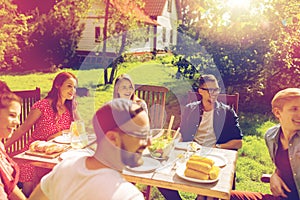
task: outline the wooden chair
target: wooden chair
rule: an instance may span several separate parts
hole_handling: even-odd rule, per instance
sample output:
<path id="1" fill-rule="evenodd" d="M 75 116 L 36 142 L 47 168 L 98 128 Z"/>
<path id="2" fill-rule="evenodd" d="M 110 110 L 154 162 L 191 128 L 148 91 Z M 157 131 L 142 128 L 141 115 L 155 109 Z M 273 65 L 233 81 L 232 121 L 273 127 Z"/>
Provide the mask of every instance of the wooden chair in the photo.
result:
<path id="1" fill-rule="evenodd" d="M 239 94 L 239 93 L 232 94 L 228 94 L 220 93 L 218 97 L 218 101 L 222 102 L 230 106 L 234 109 L 237 114 L 238 112 Z M 197 92 L 188 91 L 188 101 L 191 102 L 196 101 L 201 99 L 201 95 Z"/>
<path id="2" fill-rule="evenodd" d="M 169 90 L 169 89 L 163 86 L 147 85 L 145 85 L 135 84 L 135 88 L 136 90 L 135 92 L 137 96 L 145 101 L 147 105 L 149 113 L 150 123 L 151 128 L 163 128 L 163 124 L 165 120 L 165 111 L 166 95 Z"/>
<path id="3" fill-rule="evenodd" d="M 37 88 L 33 90 L 13 91 L 13 92 L 22 98 L 22 105 L 20 119 L 20 124 L 22 124 L 24 122 L 30 111 L 30 110 L 34 103 L 41 99 L 41 95 L 40 88 L 36 87 Z M 9 155 L 13 155 L 15 151 L 18 151 L 25 147 L 25 146 L 28 142 L 32 132 L 33 132 L 34 128 L 33 126 L 30 130 L 17 141 L 7 148 L 6 150 Z"/>
<path id="4" fill-rule="evenodd" d="M 157 128 L 163 128 L 164 123 L 165 119 L 165 111 L 166 95 L 169 90 L 169 89 L 163 86 L 147 85 L 145 85 L 135 84 L 135 88 L 136 90 L 135 92 L 137 96 L 145 101 L 147 105 L 149 114 L 150 122 L 150 126 L 152 129 Z M 143 193 L 145 197 L 146 200 L 150 200 L 151 198 L 151 186 L 148 185 Z"/>

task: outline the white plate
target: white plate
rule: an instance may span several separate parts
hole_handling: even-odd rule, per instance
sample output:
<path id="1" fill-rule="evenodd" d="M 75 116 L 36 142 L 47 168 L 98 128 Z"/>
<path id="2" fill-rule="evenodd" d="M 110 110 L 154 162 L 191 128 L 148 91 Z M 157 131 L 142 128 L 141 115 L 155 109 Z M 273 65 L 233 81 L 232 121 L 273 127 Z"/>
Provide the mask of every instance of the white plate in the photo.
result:
<path id="1" fill-rule="evenodd" d="M 175 144 L 175 149 L 183 150 L 187 150 L 190 143 L 193 143 L 189 141 L 190 142 L 179 142 Z M 201 148 L 201 145 L 197 144 L 199 143 L 194 142 L 197 148 L 197 150 Z"/>
<path id="2" fill-rule="evenodd" d="M 63 160 L 67 158 L 72 158 L 76 157 L 89 156 L 93 155 L 93 152 L 86 149 L 79 149 L 77 150 L 72 150 L 65 152 L 64 151 L 61 155 L 60 153 L 60 158 Z"/>
<path id="3" fill-rule="evenodd" d="M 219 178 L 211 180 L 204 180 L 188 177 L 187 178 L 184 174 L 184 172 L 186 168 L 186 164 L 185 163 L 181 165 L 176 169 L 176 174 L 183 179 L 193 182 L 202 183 L 213 183 L 219 180 Z"/>
<path id="4" fill-rule="evenodd" d="M 202 154 L 196 153 L 196 154 L 201 156 L 206 157 L 213 160 L 215 162 L 214 165 L 220 167 L 224 167 L 228 162 L 228 160 L 222 155 L 212 154 L 210 153 L 206 154 Z"/>
<path id="5" fill-rule="evenodd" d="M 143 157 L 144 162 L 141 166 L 130 168 L 132 167 L 126 167 L 127 170 L 138 172 L 149 172 L 153 171 L 157 168 L 161 166 L 160 162 L 159 161 L 152 158 L 147 157 Z"/>
<path id="6" fill-rule="evenodd" d="M 53 141 L 58 143 L 65 144 L 70 144 L 71 142 L 71 138 L 67 138 L 63 136 L 59 136 L 55 137 Z"/>

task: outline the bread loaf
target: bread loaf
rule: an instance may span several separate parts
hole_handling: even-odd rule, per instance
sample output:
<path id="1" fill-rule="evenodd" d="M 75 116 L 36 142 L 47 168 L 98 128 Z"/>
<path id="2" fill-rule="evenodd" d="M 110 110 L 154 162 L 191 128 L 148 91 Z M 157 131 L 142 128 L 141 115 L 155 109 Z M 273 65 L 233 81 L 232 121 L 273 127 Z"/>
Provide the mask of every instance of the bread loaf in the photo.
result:
<path id="1" fill-rule="evenodd" d="M 35 147 L 35 151 L 42 152 L 44 152 L 46 150 L 47 146 L 47 142 L 45 141 L 39 141 L 37 145 Z"/>
<path id="2" fill-rule="evenodd" d="M 48 146 L 46 150 L 45 151 L 46 154 L 50 154 L 57 153 L 63 151 L 64 148 L 61 146 L 59 146 L 55 144 L 54 145 Z"/>
<path id="3" fill-rule="evenodd" d="M 51 154 L 61 152 L 64 150 L 64 146 L 50 142 L 42 141 L 39 140 L 32 142 L 29 147 L 30 151 L 40 152 L 42 153 Z"/>
<path id="4" fill-rule="evenodd" d="M 30 150 L 32 151 L 36 151 L 36 148 L 40 141 L 38 140 L 33 142 L 32 142 L 29 147 Z"/>

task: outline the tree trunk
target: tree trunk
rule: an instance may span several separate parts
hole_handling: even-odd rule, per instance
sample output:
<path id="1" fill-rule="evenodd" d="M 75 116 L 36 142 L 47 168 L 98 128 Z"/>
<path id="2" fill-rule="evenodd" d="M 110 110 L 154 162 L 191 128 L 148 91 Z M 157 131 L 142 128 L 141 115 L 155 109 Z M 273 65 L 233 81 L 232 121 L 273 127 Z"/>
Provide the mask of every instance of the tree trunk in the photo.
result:
<path id="1" fill-rule="evenodd" d="M 107 66 L 104 70 L 104 85 L 106 85 L 110 82 L 108 82 L 108 77 Z"/>
<path id="2" fill-rule="evenodd" d="M 119 57 L 115 59 L 117 59 L 117 62 L 116 60 L 115 64 L 112 65 L 112 71 L 111 69 L 109 84 L 112 84 L 114 80 L 117 69 L 119 62 Z M 126 42 L 127 33 L 125 30 L 122 34 L 122 42 L 118 55 L 121 56 L 122 56 L 122 52 L 124 51 Z"/>
<path id="3" fill-rule="evenodd" d="M 106 54 L 107 32 L 108 23 L 109 13 L 109 8 L 110 0 L 106 0 L 105 17 L 104 21 L 103 36 L 103 45 L 102 54 L 102 58 L 105 62 L 102 63 L 106 66 L 104 66 L 104 85 L 105 85 L 109 83 L 108 78 L 108 74 L 107 70 L 108 66 L 108 57 L 107 59 Z"/>

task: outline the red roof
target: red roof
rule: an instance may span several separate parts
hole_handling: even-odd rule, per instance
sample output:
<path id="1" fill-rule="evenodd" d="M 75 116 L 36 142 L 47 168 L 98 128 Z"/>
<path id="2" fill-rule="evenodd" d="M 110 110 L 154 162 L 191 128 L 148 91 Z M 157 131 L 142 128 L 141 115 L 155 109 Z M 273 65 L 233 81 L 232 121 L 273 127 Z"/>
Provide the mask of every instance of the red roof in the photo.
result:
<path id="1" fill-rule="evenodd" d="M 131 13 L 134 15 L 136 15 L 139 21 L 149 24 L 158 25 L 158 23 L 154 20 L 141 9 L 137 6 L 135 2 L 130 0 L 110 0 L 111 5 L 113 6 L 121 12 L 125 14 Z"/>
<path id="2" fill-rule="evenodd" d="M 161 16 L 163 12 L 163 9 L 165 5 L 167 0 L 144 0 L 145 4 L 144 10 L 149 16 L 154 17 Z"/>

